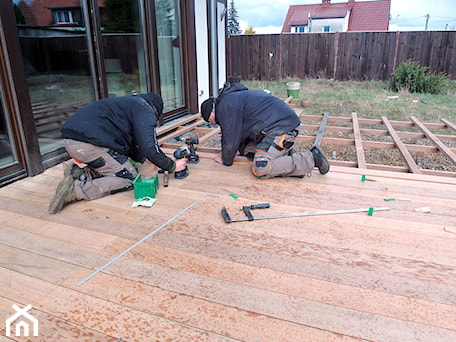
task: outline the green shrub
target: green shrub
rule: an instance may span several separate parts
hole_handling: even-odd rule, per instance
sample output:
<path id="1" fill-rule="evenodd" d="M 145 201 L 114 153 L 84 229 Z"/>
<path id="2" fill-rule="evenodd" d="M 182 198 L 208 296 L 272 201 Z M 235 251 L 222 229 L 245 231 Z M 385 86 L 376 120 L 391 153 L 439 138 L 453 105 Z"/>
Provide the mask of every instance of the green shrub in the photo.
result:
<path id="1" fill-rule="evenodd" d="M 397 92 L 401 90 L 407 90 L 412 93 L 426 93 L 439 94 L 443 91 L 444 87 L 448 82 L 448 78 L 444 73 L 434 74 L 427 74 L 428 68 L 420 66 L 419 64 L 413 61 L 404 61 L 395 69 L 389 82 L 389 88 L 393 91 Z"/>
<path id="2" fill-rule="evenodd" d="M 441 94 L 443 90 L 449 83 L 448 76 L 443 73 L 440 73 L 436 74 L 432 74 L 427 76 L 427 80 L 425 90 L 426 93 L 437 94 Z"/>

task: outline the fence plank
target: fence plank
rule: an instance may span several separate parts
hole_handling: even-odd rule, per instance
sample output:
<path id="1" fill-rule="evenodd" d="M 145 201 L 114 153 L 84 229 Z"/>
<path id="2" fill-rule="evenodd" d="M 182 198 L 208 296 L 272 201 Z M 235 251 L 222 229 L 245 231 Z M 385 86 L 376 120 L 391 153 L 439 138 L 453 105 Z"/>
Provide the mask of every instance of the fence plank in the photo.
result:
<path id="1" fill-rule="evenodd" d="M 227 66 L 229 75 L 240 76 L 244 79 L 271 80 L 295 78 L 299 79 L 312 78 L 333 78 L 337 80 L 388 80 L 394 68 L 402 62 L 408 60 L 413 60 L 426 67 L 433 73 L 445 73 L 452 79 L 456 79 L 456 31 L 414 31 L 410 32 L 352 32 L 256 35 L 240 35 L 228 37 L 228 50 L 229 61 Z"/>

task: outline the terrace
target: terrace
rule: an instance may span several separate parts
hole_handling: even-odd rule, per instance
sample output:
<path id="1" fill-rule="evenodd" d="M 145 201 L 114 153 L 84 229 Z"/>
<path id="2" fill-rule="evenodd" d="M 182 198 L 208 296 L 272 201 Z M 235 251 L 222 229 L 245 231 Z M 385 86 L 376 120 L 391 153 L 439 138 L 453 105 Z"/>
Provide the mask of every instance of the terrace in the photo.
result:
<path id="1" fill-rule="evenodd" d="M 63 165 L 58 165 L 37 176 L 21 180 L 0 189 L 0 274 L 1 341 L 16 340 L 5 336 L 5 320 L 13 314 L 12 305 L 34 307 L 28 312 L 39 321 L 39 339 L 45 341 L 424 341 L 456 341 L 456 179 L 453 171 L 421 172 L 413 166 L 413 157 L 402 166 L 373 166 L 369 162 L 330 160 L 331 171 L 322 177 L 316 169 L 310 178 L 279 178 L 264 180 L 253 178 L 247 161 L 241 160 L 229 168 L 211 161 L 217 150 L 209 141 L 217 138 L 218 129 L 200 127 L 201 120 L 191 117 L 181 122 L 160 129 L 164 151 L 171 154 L 177 144 L 171 139 L 187 131 L 198 133 L 200 162 L 189 166 L 190 174 L 184 181 L 170 178 L 168 187 L 162 187 L 163 175 L 159 175 L 160 185 L 154 206 L 133 208 L 133 192 L 120 193 L 90 202 L 74 203 L 55 216 L 47 213 L 48 204 L 63 173 Z M 330 127 L 318 134 L 321 118 L 307 118 L 315 123 L 304 123 L 307 132 L 298 139 L 304 144 L 320 138 L 325 151 L 331 145 L 354 145 L 357 158 L 362 159 L 363 143 L 356 123 L 352 142 L 334 140 Z M 226 223 L 220 212 L 224 206 L 232 217 L 244 217 L 241 206 L 269 202 L 271 208 L 252 210 L 253 216 L 274 214 L 330 212 L 318 215 Z M 414 147 L 408 142 L 401 152 L 434 153 L 442 147 Z M 139 169 L 146 178 L 158 171 L 147 162 Z M 383 142 L 380 148 L 394 148 L 392 144 Z M 417 139 L 416 133 L 398 133 Z M 455 152 L 448 147 L 448 159 Z M 328 123 L 339 121 L 329 116 Z"/>

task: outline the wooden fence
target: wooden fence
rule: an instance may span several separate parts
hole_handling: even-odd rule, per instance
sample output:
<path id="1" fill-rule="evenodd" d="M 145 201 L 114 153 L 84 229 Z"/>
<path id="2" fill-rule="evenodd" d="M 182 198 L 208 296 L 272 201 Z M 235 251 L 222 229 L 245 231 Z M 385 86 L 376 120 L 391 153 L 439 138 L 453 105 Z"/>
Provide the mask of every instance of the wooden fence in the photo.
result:
<path id="1" fill-rule="evenodd" d="M 325 78 L 339 80 L 388 80 L 397 65 L 406 60 L 413 60 L 426 67 L 433 73 L 445 73 L 452 79 L 456 79 L 456 31 L 414 31 L 412 32 L 349 32 L 294 34 L 246 35 L 229 36 L 227 43 L 227 67 L 228 75 L 239 76 L 243 79 L 252 80 L 268 80 L 318 78 Z"/>

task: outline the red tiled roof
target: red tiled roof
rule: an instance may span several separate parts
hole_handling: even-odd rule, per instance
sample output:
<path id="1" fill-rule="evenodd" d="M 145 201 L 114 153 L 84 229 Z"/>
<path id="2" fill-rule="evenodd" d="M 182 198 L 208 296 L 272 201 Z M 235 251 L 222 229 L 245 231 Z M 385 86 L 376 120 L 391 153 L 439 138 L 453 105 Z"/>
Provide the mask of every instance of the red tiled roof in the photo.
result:
<path id="1" fill-rule="evenodd" d="M 348 27 L 348 31 L 388 31 L 391 0 L 377 0 L 375 1 L 366 1 L 350 3 L 337 3 L 326 5 L 321 4 L 301 5 L 290 5 L 282 29 L 282 33 L 291 32 L 291 26 L 300 26 L 307 25 L 309 18 L 317 19 L 320 18 L 344 18 L 349 10 L 350 12 L 350 18 Z"/>
<path id="2" fill-rule="evenodd" d="M 355 2 L 351 15 L 349 23 L 348 31 L 387 31 L 389 26 L 389 18 L 390 14 L 391 0 L 379 0 L 375 1 Z"/>

